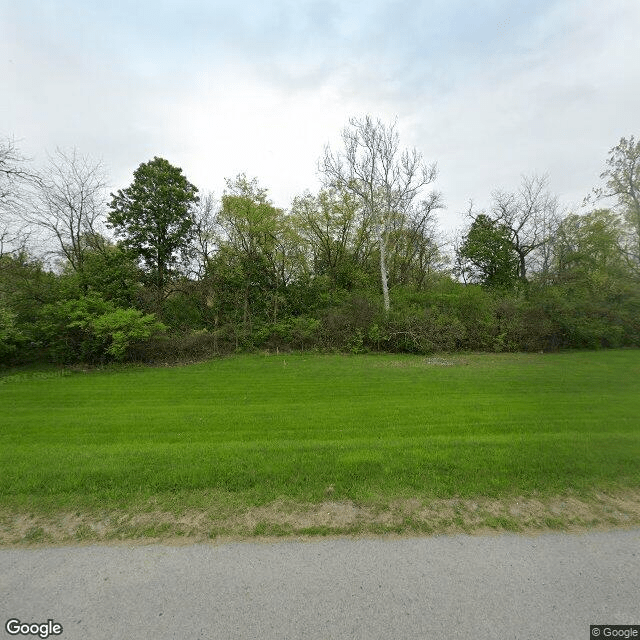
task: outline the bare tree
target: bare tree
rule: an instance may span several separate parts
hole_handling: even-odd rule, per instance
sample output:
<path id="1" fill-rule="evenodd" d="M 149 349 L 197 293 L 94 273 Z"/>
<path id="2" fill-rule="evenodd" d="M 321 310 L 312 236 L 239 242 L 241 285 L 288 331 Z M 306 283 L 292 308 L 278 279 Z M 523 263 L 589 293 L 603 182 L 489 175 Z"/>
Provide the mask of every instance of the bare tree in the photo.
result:
<path id="1" fill-rule="evenodd" d="M 519 277 L 523 280 L 527 280 L 527 270 L 534 257 L 537 258 L 538 267 L 543 271 L 548 265 L 549 256 L 545 250 L 551 237 L 559 222 L 558 199 L 547 191 L 548 176 L 523 176 L 519 190 L 514 193 L 494 191 L 492 195 L 492 218 L 508 231 L 510 241 L 519 259 Z"/>
<path id="2" fill-rule="evenodd" d="M 7 216 L 2 218 L 0 225 L 0 258 L 6 255 L 15 255 L 22 252 L 26 252 L 30 234 L 28 229 L 25 225 L 21 225 L 20 222 Z"/>
<path id="3" fill-rule="evenodd" d="M 23 214 L 26 221 L 42 230 L 51 239 L 59 245 L 55 253 L 64 257 L 76 272 L 82 271 L 85 251 L 99 236 L 99 226 L 105 215 L 106 205 L 106 180 L 102 165 L 91 161 L 85 156 L 80 156 L 75 149 L 69 153 L 57 149 L 54 155 L 49 157 L 49 164 L 40 172 L 30 205 Z"/>
<path id="4" fill-rule="evenodd" d="M 379 120 L 374 121 L 367 115 L 364 119 L 350 118 L 348 127 L 342 131 L 343 150 L 334 154 L 328 145 L 318 166 L 326 186 L 350 191 L 359 198 L 374 227 L 380 256 L 380 272 L 385 311 L 390 309 L 387 258 L 389 236 L 394 217 L 406 214 L 424 186 L 433 182 L 437 174 L 436 164 L 425 166 L 417 149 L 401 150 L 396 124 L 386 125 Z"/>
<path id="5" fill-rule="evenodd" d="M 0 141 L 0 203 L 4 209 L 11 203 L 16 202 L 20 189 L 21 183 L 29 181 L 34 178 L 34 174 L 26 166 L 27 159 L 20 153 L 13 138 Z"/>
<path id="6" fill-rule="evenodd" d="M 36 179 L 34 173 L 27 167 L 27 158 L 22 155 L 18 149 L 14 140 L 9 138 L 0 142 L 0 256 L 24 249 L 29 233 L 28 227 L 20 218 L 20 213 L 24 205 L 26 192 L 29 186 L 33 185 Z"/>

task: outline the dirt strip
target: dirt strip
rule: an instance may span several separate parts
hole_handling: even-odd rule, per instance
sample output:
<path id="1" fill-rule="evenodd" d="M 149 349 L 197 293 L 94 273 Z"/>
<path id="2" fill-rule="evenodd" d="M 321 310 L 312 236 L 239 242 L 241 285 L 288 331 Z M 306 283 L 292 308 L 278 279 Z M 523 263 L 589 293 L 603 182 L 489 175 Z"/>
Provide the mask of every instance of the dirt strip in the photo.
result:
<path id="1" fill-rule="evenodd" d="M 211 505 L 204 509 L 180 512 L 155 509 L 151 504 L 134 512 L 116 511 L 98 513 L 58 512 L 53 514 L 15 513 L 0 509 L 0 546 L 20 546 L 124 541 L 188 543 L 210 540 L 239 540 L 260 537 L 281 537 L 394 534 L 399 535 L 503 532 L 538 533 L 546 531 L 580 531 L 640 526 L 640 489 L 613 493 L 594 493 L 589 496 L 526 497 L 495 500 L 485 498 L 436 500 L 406 499 L 383 503 L 357 504 L 350 501 L 326 501 L 310 504 L 279 500 L 265 506 L 234 510 L 227 505 Z"/>

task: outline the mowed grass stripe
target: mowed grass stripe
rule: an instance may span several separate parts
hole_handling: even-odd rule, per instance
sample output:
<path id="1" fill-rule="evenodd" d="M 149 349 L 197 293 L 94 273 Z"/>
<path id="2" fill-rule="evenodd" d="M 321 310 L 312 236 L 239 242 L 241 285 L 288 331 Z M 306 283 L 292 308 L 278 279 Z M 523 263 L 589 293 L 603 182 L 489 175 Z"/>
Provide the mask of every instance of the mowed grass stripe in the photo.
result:
<path id="1" fill-rule="evenodd" d="M 327 356 L 321 355 L 243 356 L 177 368 L 137 368 L 4 382 L 0 387 L 3 416 L 0 431 L 0 499 L 5 506 L 124 505 L 139 498 L 211 491 L 235 493 L 249 504 L 263 504 L 282 497 L 319 502 L 330 488 L 333 499 L 369 500 L 411 496 L 458 497 L 551 494 L 640 486 L 640 419 L 640 351 L 613 351 L 534 355 L 467 355 L 434 359 L 406 356 Z"/>

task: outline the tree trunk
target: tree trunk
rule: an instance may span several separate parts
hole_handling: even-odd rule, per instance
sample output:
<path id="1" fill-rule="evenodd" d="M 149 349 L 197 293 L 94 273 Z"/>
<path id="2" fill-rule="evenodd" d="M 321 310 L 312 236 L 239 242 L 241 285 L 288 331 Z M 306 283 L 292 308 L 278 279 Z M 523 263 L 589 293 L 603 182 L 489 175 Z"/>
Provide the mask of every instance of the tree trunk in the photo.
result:
<path id="1" fill-rule="evenodd" d="M 524 281 L 526 281 L 526 264 L 525 260 L 526 256 L 523 253 L 519 253 L 519 266 L 520 278 Z"/>
<path id="2" fill-rule="evenodd" d="M 385 313 L 388 313 L 390 309 L 390 304 L 388 286 L 388 278 L 386 260 L 386 248 L 384 240 L 384 236 L 382 232 L 381 226 L 379 223 L 377 231 L 380 254 L 380 267 L 383 296 Z"/>
<path id="3" fill-rule="evenodd" d="M 243 317 L 243 323 L 244 331 L 248 334 L 250 330 L 249 321 L 249 287 L 250 286 L 246 285 L 244 294 Z"/>

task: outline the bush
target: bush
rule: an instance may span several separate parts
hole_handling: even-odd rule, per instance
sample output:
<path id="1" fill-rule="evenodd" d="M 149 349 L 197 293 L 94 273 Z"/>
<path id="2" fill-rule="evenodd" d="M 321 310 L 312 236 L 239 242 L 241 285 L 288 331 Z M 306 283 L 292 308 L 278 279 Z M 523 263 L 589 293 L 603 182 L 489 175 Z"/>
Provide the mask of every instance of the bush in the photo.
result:
<path id="1" fill-rule="evenodd" d="M 79 298 L 44 306 L 36 325 L 37 331 L 51 357 L 58 362 L 100 362 L 108 360 L 120 361 L 127 358 L 129 350 L 135 345 L 149 339 L 153 334 L 167 329 L 162 323 L 157 322 L 152 314 L 144 314 L 138 310 L 118 308 L 95 293 Z"/>
<path id="2" fill-rule="evenodd" d="M 16 316 L 7 309 L 0 305 L 0 362 L 8 361 L 18 350 L 18 348 L 25 342 L 25 337 L 16 325 Z"/>
<path id="3" fill-rule="evenodd" d="M 117 361 L 121 361 L 127 358 L 131 349 L 135 345 L 148 340 L 152 335 L 166 330 L 166 326 L 156 320 L 153 314 L 145 314 L 135 309 L 115 309 L 114 311 L 101 315 L 90 320 L 90 327 L 96 339 L 101 342 L 104 353 L 110 356 Z"/>
<path id="4" fill-rule="evenodd" d="M 325 310 L 322 318 L 321 325 L 318 329 L 318 336 L 321 347 L 359 352 L 365 350 L 365 338 L 369 333 L 374 325 L 383 322 L 383 315 L 380 303 L 364 295 L 355 294 L 348 297 L 341 305 Z"/>
<path id="5" fill-rule="evenodd" d="M 631 284 L 628 289 L 622 286 L 618 292 L 611 292 L 588 288 L 584 283 L 579 282 L 548 287 L 541 295 L 540 302 L 554 328 L 553 338 L 559 347 L 572 348 L 608 348 L 640 345 L 640 324 L 638 320 L 640 313 L 640 294 Z"/>
<path id="6" fill-rule="evenodd" d="M 181 334 L 158 334 L 143 343 L 135 345 L 131 352 L 132 359 L 143 362 L 152 363 L 172 363 L 208 359 L 224 353 L 229 353 L 233 351 L 232 345 L 228 342 L 220 339 L 219 332 L 210 332 L 204 329 Z"/>
<path id="7" fill-rule="evenodd" d="M 460 349 L 466 334 L 465 327 L 458 318 L 435 307 L 425 308 L 415 307 L 405 308 L 392 311 L 385 326 L 385 333 L 387 337 L 385 344 L 386 350 L 425 354 L 441 351 L 454 351 Z"/>
<path id="8" fill-rule="evenodd" d="M 275 323 L 265 324 L 261 329 L 255 332 L 255 345 L 269 348 L 288 349 L 301 349 L 317 347 L 321 323 L 318 319 L 308 316 L 286 317 Z"/>

